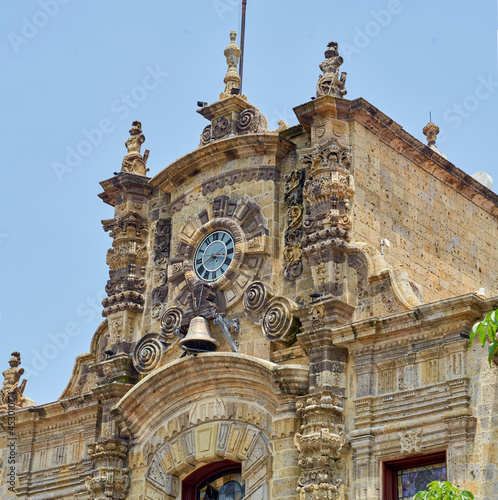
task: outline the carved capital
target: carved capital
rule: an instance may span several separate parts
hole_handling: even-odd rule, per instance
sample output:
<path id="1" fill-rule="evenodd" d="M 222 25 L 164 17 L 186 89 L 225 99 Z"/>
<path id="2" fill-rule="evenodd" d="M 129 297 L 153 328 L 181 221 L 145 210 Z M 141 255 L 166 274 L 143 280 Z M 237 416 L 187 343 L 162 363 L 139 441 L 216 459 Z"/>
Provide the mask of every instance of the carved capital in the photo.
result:
<path id="1" fill-rule="evenodd" d="M 89 493 L 89 499 L 96 500 L 107 500 L 111 499 L 122 500 L 126 498 L 128 494 L 130 485 L 130 471 L 125 465 L 127 457 L 128 447 L 126 443 L 115 439 L 108 439 L 106 440 L 88 444 L 88 454 L 94 465 L 94 471 L 93 475 L 86 478 L 85 485 Z"/>

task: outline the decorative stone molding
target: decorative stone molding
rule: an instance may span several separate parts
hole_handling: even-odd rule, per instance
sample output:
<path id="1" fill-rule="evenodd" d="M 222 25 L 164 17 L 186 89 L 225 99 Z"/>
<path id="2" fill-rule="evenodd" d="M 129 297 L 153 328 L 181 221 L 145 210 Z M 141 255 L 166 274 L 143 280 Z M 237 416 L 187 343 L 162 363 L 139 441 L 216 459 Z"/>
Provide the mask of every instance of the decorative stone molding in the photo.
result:
<path id="1" fill-rule="evenodd" d="M 302 425 L 299 433 L 295 434 L 294 442 L 299 454 L 299 465 L 301 469 L 297 490 L 300 500 L 313 500 L 318 498 L 331 499 L 336 499 L 339 495 L 345 480 L 345 466 L 340 454 L 346 442 L 343 421 L 344 408 L 341 398 L 327 391 L 323 392 L 299 398 L 297 405 L 297 413 L 302 419 Z"/>
<path id="2" fill-rule="evenodd" d="M 167 495 L 176 498 L 178 494 L 180 482 L 178 477 L 166 474 L 157 459 L 154 459 L 151 464 L 146 473 L 146 480 L 152 484 Z"/>
<path id="3" fill-rule="evenodd" d="M 328 48 L 325 52 L 326 59 L 319 65 L 323 73 L 319 78 L 316 89 L 316 97 L 331 96 L 341 98 L 347 93 L 345 86 L 347 74 L 346 72 L 342 72 L 339 78 L 339 67 L 344 63 L 343 58 L 339 56 L 337 42 L 330 42 L 327 46 Z"/>
<path id="4" fill-rule="evenodd" d="M 108 439 L 106 440 L 88 444 L 88 454 L 94 466 L 94 471 L 93 475 L 86 478 L 85 485 L 89 493 L 89 498 L 93 500 L 107 500 L 111 499 L 120 500 L 127 498 L 130 485 L 130 471 L 125 465 L 128 447 L 124 442 L 114 439 Z"/>
<path id="5" fill-rule="evenodd" d="M 421 441 L 422 429 L 420 428 L 415 430 L 410 430 L 398 433 L 400 440 L 401 454 L 403 455 L 408 454 L 421 453 Z"/>
<path id="6" fill-rule="evenodd" d="M 165 268 L 170 255 L 171 229 L 171 218 L 167 218 L 163 219 L 159 219 L 156 224 L 154 239 L 154 254 L 153 259 L 155 266 L 161 269 Z"/>
<path id="7" fill-rule="evenodd" d="M 303 189 L 305 178 L 305 169 L 293 171 L 285 177 L 285 181 L 284 200 L 288 208 L 287 215 L 287 229 L 284 236 L 285 244 L 283 252 L 284 261 L 285 265 L 284 270 L 284 275 L 288 281 L 293 281 L 301 275 L 303 270 L 302 257 L 302 247 L 301 243 L 303 231 L 302 227 L 303 217 Z"/>
<path id="8" fill-rule="evenodd" d="M 170 205 L 170 210 L 172 215 L 179 212 L 197 200 L 201 194 L 205 196 L 213 192 L 218 189 L 223 189 L 226 185 L 231 186 L 254 181 L 272 181 L 276 182 L 280 181 L 281 176 L 279 167 L 273 166 L 260 166 L 242 169 L 232 170 L 211 178 L 203 182 L 200 189 L 197 186 L 183 195 L 173 200 Z"/>

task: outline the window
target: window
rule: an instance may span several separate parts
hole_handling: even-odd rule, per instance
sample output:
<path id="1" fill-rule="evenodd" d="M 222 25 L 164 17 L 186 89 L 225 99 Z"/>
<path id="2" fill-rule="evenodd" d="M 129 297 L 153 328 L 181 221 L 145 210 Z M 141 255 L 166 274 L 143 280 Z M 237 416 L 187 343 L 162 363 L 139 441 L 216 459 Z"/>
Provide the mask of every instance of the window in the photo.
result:
<path id="1" fill-rule="evenodd" d="M 241 500 L 244 496 L 244 485 L 241 478 L 241 464 L 232 461 L 224 460 L 225 461 L 216 462 L 209 464 L 195 471 L 182 482 L 182 500 Z"/>
<path id="2" fill-rule="evenodd" d="M 426 489 L 428 484 L 432 481 L 437 480 L 447 480 L 446 459 L 446 452 L 440 452 L 421 456 L 383 462 L 383 500 L 409 500 L 418 492 Z"/>

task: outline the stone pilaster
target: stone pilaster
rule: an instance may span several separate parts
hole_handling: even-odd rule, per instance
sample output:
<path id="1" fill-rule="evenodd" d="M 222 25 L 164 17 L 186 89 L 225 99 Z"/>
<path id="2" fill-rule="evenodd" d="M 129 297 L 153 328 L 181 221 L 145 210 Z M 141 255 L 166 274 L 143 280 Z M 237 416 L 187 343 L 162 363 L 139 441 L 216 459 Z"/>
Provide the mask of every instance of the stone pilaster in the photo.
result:
<path id="1" fill-rule="evenodd" d="M 106 440 L 88 444 L 88 454 L 94 466 L 94 472 L 92 476 L 88 476 L 85 482 L 85 485 L 89 493 L 88 498 L 94 500 L 122 500 L 126 498 L 128 494 L 130 485 L 130 472 L 126 465 L 127 457 L 128 445 L 122 441 L 114 439 L 106 439 Z"/>
<path id="2" fill-rule="evenodd" d="M 132 173 L 121 173 L 101 184 L 105 191 L 100 196 L 105 202 L 115 207 L 115 215 L 113 219 L 103 221 L 104 230 L 109 232 L 113 240 L 112 246 L 107 255 L 107 262 L 110 268 L 110 278 L 106 286 L 108 297 L 103 300 L 103 316 L 108 317 L 112 349 L 118 352 L 129 352 L 129 344 L 137 340 L 138 332 L 145 301 L 146 287 L 146 267 L 148 263 L 149 250 L 148 245 L 147 200 L 153 189 L 148 183 L 148 178 Z"/>

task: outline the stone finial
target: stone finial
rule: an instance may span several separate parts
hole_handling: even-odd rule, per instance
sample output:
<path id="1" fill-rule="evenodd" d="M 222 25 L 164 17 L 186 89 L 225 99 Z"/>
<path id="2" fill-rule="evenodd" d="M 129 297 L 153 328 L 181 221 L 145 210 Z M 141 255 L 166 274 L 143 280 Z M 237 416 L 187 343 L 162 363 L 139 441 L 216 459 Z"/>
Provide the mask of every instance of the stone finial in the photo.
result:
<path id="1" fill-rule="evenodd" d="M 132 127 L 129 132 L 131 136 L 126 140 L 125 145 L 127 149 L 127 153 L 123 159 L 121 172 L 126 172 L 135 173 L 141 175 L 146 175 L 147 170 L 146 165 L 149 152 L 147 149 L 142 157 L 141 152 L 141 146 L 145 140 L 145 137 L 142 132 L 141 122 L 136 120 L 132 122 Z"/>
<path id="2" fill-rule="evenodd" d="M 431 146 L 435 146 L 436 142 L 437 134 L 438 134 L 440 130 L 438 126 L 432 122 L 430 122 L 423 128 L 423 133 L 426 137 L 428 142 L 428 146 L 431 147 Z"/>
<path id="3" fill-rule="evenodd" d="M 441 156 L 446 159 L 446 155 L 440 152 L 436 145 L 436 139 L 438 134 L 440 130 L 438 126 L 432 122 L 430 122 L 423 128 L 423 133 L 426 137 L 428 142 L 428 147 Z"/>
<path id="4" fill-rule="evenodd" d="M 226 48 L 224 52 L 228 66 L 228 69 L 224 79 L 225 89 L 220 95 L 220 100 L 228 98 L 232 96 L 231 91 L 232 88 L 240 88 L 241 80 L 238 70 L 238 63 L 242 53 L 240 48 L 236 43 L 236 31 L 232 30 L 230 33 L 230 43 Z M 246 96 L 239 95 L 242 99 L 246 100 Z"/>
<path id="5" fill-rule="evenodd" d="M 319 78 L 316 89 L 316 97 L 320 97 L 328 95 L 335 97 L 342 98 L 347 92 L 345 88 L 345 85 L 347 74 L 346 72 L 342 72 L 339 78 L 339 67 L 344 63 L 343 58 L 339 55 L 337 42 L 329 42 L 328 48 L 325 52 L 326 59 L 319 66 L 323 73 Z"/>

